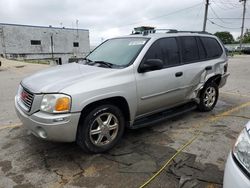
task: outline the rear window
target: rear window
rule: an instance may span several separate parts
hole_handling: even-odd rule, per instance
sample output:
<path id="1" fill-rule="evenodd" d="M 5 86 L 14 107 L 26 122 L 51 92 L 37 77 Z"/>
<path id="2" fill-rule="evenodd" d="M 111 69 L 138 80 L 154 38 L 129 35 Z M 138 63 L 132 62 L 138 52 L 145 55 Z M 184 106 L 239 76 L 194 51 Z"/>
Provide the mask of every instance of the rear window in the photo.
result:
<path id="1" fill-rule="evenodd" d="M 217 58 L 221 56 L 223 51 L 222 50 L 221 46 L 220 45 L 216 39 L 208 37 L 200 37 L 201 41 L 202 41 L 203 45 L 205 48 L 207 56 L 206 58 L 209 59 Z"/>

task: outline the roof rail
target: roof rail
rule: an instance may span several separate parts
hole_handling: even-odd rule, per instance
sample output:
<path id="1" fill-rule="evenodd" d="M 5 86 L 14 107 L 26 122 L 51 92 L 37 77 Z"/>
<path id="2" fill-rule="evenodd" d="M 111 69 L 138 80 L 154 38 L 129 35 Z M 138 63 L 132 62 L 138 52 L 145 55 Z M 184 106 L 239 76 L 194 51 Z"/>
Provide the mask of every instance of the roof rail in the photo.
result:
<path id="1" fill-rule="evenodd" d="M 140 34 L 145 35 L 157 33 L 157 31 L 159 31 L 165 33 L 190 33 L 205 34 L 212 35 L 211 33 L 204 31 L 179 31 L 175 29 L 153 29 L 149 30 L 146 30 L 138 32 L 139 31 L 135 32 L 132 32 L 132 35 Z"/>
<path id="2" fill-rule="evenodd" d="M 211 35 L 213 34 L 205 31 L 177 31 L 177 33 L 194 33 L 203 34 L 207 34 Z"/>

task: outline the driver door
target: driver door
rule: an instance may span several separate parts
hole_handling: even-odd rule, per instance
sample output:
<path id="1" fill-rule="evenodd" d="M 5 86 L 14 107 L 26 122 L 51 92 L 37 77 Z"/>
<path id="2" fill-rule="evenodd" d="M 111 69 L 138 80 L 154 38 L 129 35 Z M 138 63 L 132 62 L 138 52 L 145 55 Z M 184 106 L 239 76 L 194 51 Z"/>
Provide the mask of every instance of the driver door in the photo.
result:
<path id="1" fill-rule="evenodd" d="M 171 107 L 183 102 L 184 98 L 183 90 L 181 88 L 184 82 L 183 77 L 182 67 L 180 63 L 180 54 L 176 37 L 169 37 L 167 38 L 159 39 L 153 43 L 144 57 L 141 63 L 145 62 L 148 59 L 159 59 L 163 61 L 164 65 L 163 69 L 159 70 L 150 71 L 142 73 L 137 72 L 136 77 L 137 91 L 138 99 L 138 107 L 137 116 L 140 116 L 159 111 L 166 108 Z"/>

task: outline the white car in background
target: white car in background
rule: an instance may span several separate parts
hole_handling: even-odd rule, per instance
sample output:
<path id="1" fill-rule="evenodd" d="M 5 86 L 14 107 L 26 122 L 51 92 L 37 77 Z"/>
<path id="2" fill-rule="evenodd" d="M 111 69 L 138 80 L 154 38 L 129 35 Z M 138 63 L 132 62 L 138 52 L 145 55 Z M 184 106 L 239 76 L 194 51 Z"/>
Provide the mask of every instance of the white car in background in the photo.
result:
<path id="1" fill-rule="evenodd" d="M 246 125 L 245 127 L 240 134 L 235 144 L 233 149 L 230 153 L 227 160 L 224 174 L 224 178 L 223 187 L 226 188 L 250 188 L 250 120 Z"/>

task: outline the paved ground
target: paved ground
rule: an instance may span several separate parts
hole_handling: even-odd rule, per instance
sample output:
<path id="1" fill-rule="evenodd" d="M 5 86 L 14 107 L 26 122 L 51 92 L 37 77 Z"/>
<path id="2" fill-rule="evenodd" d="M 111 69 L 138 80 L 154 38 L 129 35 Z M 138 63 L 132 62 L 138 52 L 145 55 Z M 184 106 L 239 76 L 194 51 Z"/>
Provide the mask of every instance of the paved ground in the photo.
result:
<path id="1" fill-rule="evenodd" d="M 226 86 L 222 89 L 218 103 L 215 109 L 209 113 L 202 113 L 195 111 L 186 114 L 150 127 L 137 130 L 127 130 L 122 142 L 115 148 L 106 154 L 89 155 L 82 152 L 78 146 L 73 143 L 69 144 L 46 142 L 27 134 L 16 117 L 13 106 L 13 99 L 18 84 L 22 78 L 38 70 L 45 69 L 47 65 L 35 65 L 9 61 L 4 61 L 0 71 L 0 149 L 0 188 L 17 187 L 52 187 L 67 187 L 71 188 L 86 187 L 106 188 L 111 187 L 139 187 L 166 163 L 177 151 L 183 145 L 194 139 L 192 143 L 179 154 L 147 187 L 222 187 L 223 173 L 226 158 L 238 134 L 250 117 L 250 56 L 239 56 L 229 60 L 229 69 L 231 75 Z"/>

